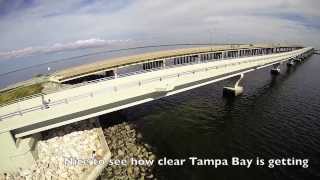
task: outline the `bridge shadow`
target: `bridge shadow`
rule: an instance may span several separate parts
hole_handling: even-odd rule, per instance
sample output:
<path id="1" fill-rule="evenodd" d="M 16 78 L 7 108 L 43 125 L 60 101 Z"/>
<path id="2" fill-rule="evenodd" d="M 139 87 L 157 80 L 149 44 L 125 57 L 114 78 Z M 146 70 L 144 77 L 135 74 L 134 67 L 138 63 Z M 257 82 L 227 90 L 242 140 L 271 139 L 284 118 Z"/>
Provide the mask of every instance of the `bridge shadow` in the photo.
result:
<path id="1" fill-rule="evenodd" d="M 121 110 L 117 111 L 102 115 L 98 117 L 101 127 L 104 128 L 110 127 L 115 125 L 120 124 L 124 122 L 128 122 L 128 120 L 126 112 L 124 110 Z"/>
<path id="2" fill-rule="evenodd" d="M 44 141 L 57 137 L 61 137 L 70 134 L 74 132 L 84 131 L 87 130 L 91 130 L 99 126 L 94 122 L 96 121 L 91 122 L 87 122 L 91 120 L 88 119 L 81 121 L 59 127 L 45 131 L 41 132 L 41 140 L 45 140 Z"/>

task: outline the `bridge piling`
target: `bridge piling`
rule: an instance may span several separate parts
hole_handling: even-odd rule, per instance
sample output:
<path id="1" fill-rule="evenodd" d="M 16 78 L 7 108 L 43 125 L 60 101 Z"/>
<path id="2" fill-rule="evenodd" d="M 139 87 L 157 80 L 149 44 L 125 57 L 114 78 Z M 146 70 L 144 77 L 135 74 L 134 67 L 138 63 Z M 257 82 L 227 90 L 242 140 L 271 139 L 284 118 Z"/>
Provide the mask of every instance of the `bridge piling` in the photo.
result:
<path id="1" fill-rule="evenodd" d="M 0 144 L 2 148 L 0 156 L 1 160 L 0 167 L 0 172 L 15 172 L 17 169 L 22 168 L 27 168 L 34 164 L 37 157 L 37 153 L 35 149 L 36 144 L 40 137 L 40 134 L 36 134 L 23 138 L 21 138 L 15 139 L 10 131 L 8 131 L 0 134 Z"/>
<path id="2" fill-rule="evenodd" d="M 302 56 L 298 56 L 298 57 L 292 59 L 296 62 L 297 62 L 301 63 L 303 59 L 303 57 Z"/>
<path id="3" fill-rule="evenodd" d="M 281 72 L 280 67 L 280 63 L 278 64 L 274 64 L 273 67 L 270 72 L 271 72 L 272 75 L 276 75 L 280 74 L 280 70 Z"/>
<path id="4" fill-rule="evenodd" d="M 291 67 L 295 65 L 295 63 L 293 59 L 290 59 L 287 64 L 288 67 Z"/>
<path id="5" fill-rule="evenodd" d="M 243 79 L 244 75 L 245 74 L 241 74 L 239 78 L 235 84 L 234 87 L 224 87 L 223 90 L 223 96 L 227 97 L 228 96 L 233 96 L 233 97 L 241 95 L 243 92 L 243 87 L 241 86 L 239 86 L 240 81 Z"/>

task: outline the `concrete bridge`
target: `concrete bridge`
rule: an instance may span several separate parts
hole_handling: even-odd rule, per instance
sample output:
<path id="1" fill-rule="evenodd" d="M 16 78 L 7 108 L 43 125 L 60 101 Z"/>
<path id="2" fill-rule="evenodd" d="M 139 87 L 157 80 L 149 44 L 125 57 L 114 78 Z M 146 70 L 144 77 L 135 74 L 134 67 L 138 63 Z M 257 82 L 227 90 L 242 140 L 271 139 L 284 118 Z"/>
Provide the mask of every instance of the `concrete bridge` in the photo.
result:
<path id="1" fill-rule="evenodd" d="M 290 67 L 302 61 L 313 54 L 314 49 L 310 47 L 284 46 L 257 46 L 248 45 L 244 46 L 211 47 L 170 51 L 130 57 L 115 61 L 109 61 L 103 64 L 84 66 L 61 72 L 52 75 L 52 81 L 69 84 L 68 88 L 63 88 L 58 91 L 43 95 L 38 95 L 31 98 L 17 101 L 0 108 L 0 145 L 7 148 L 2 150 L 0 155 L 1 161 L 0 170 L 12 170 L 19 165 L 12 165 L 12 160 L 25 160 L 26 165 L 32 158 L 32 146 L 34 139 L 32 135 L 43 131 L 119 110 L 189 90 L 239 75 L 239 79 L 233 87 L 225 87 L 223 91 L 225 95 L 239 95 L 244 91 L 239 83 L 246 73 L 262 68 L 271 67 L 271 73 L 276 74 L 280 73 L 280 63 L 286 63 Z M 93 80 L 84 82 L 84 80 L 93 77 L 100 77 Z M 141 67 L 138 71 L 135 67 Z"/>

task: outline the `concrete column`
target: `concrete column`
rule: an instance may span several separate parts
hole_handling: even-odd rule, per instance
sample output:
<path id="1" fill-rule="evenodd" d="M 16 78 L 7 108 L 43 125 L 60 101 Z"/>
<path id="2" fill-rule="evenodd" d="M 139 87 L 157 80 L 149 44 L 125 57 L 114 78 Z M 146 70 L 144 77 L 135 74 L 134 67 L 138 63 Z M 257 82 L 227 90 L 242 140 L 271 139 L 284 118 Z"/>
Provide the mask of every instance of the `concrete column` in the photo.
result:
<path id="1" fill-rule="evenodd" d="M 117 69 L 118 68 L 114 69 L 114 78 L 117 78 L 118 76 Z"/>
<path id="2" fill-rule="evenodd" d="M 16 172 L 21 168 L 27 168 L 33 165 L 34 162 L 37 157 L 37 152 L 36 154 L 35 149 L 36 143 L 40 137 L 40 135 L 38 134 L 30 136 L 25 138 L 19 139 L 14 139 L 13 135 L 9 132 L 4 132 L 0 134 L 0 146 L 2 147 L 0 151 L 0 171 L 1 173 L 10 172 Z"/>
<path id="3" fill-rule="evenodd" d="M 288 67 L 294 66 L 295 64 L 293 59 L 290 59 L 287 64 Z"/>
<path id="4" fill-rule="evenodd" d="M 244 75 L 245 74 L 241 74 L 238 80 L 235 84 L 234 87 L 224 87 L 223 90 L 223 96 L 232 96 L 234 97 L 242 94 L 243 92 L 243 87 L 241 86 L 239 86 L 240 81 L 243 79 Z"/>
<path id="5" fill-rule="evenodd" d="M 293 59 L 294 62 L 302 62 L 302 56 L 300 55 L 294 58 Z"/>
<path id="6" fill-rule="evenodd" d="M 280 63 L 276 64 L 274 64 L 272 70 L 271 68 L 271 73 L 272 75 L 276 75 L 280 74 Z"/>

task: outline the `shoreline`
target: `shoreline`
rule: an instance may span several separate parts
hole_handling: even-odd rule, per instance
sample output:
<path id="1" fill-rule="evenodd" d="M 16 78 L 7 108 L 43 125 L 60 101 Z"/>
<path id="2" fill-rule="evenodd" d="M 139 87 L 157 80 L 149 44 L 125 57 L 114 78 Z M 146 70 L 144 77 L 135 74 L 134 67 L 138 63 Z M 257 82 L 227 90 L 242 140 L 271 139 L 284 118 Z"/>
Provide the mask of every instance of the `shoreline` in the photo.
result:
<path id="1" fill-rule="evenodd" d="M 36 148 L 37 156 L 34 163 L 30 168 L 22 169 L 18 172 L 12 173 L 5 173 L 0 175 L 0 179 L 10 180 L 15 179 L 72 179 L 76 180 L 87 177 L 99 164 L 66 164 L 66 159 L 82 160 L 93 160 L 97 163 L 107 153 L 111 153 L 111 158 L 106 161 L 108 163 L 99 175 L 97 179 L 103 180 L 106 179 L 154 179 L 154 165 L 134 165 L 130 163 L 123 165 L 109 164 L 114 160 L 131 162 L 132 159 L 141 160 L 155 160 L 156 158 L 151 147 L 142 141 L 142 135 L 135 130 L 132 124 L 123 121 L 119 124 L 108 125 L 101 123 L 103 127 L 97 127 L 94 122 L 98 121 L 100 123 L 104 119 L 90 119 L 81 122 L 46 131 L 41 134 L 41 138 L 37 143 Z M 103 141 L 107 142 L 107 149 L 103 148 L 105 144 L 99 140 L 99 128 L 104 137 Z M 110 152 L 105 152 L 107 150 Z"/>
<path id="2" fill-rule="evenodd" d="M 153 173 L 154 169 L 154 165 L 136 165 L 132 164 L 132 160 L 151 160 L 155 161 L 156 157 L 152 150 L 151 146 L 142 142 L 142 135 L 136 131 L 133 127 L 133 125 L 126 122 L 112 126 L 108 128 L 103 129 L 105 136 L 108 145 L 112 155 L 111 159 L 118 160 L 124 160 L 128 163 L 121 165 L 122 164 L 116 165 L 107 166 L 101 175 L 101 180 L 114 178 L 121 179 L 155 179 Z"/>

